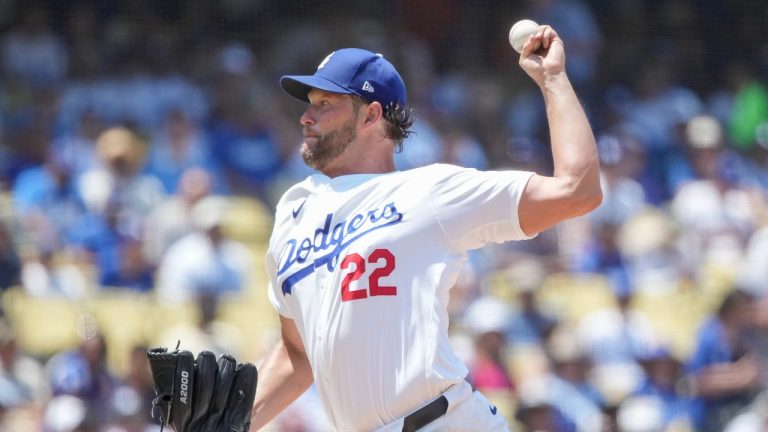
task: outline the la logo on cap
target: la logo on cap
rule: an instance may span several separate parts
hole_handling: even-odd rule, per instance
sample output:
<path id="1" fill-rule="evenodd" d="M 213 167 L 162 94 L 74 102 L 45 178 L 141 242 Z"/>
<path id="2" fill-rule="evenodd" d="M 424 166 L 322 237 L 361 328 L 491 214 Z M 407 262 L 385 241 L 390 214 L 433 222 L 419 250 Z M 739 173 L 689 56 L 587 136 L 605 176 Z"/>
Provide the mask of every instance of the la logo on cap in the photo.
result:
<path id="1" fill-rule="evenodd" d="M 327 64 L 330 59 L 335 53 L 335 51 L 334 51 L 324 58 L 322 62 L 319 64 L 318 69 L 318 70 L 321 69 Z"/>

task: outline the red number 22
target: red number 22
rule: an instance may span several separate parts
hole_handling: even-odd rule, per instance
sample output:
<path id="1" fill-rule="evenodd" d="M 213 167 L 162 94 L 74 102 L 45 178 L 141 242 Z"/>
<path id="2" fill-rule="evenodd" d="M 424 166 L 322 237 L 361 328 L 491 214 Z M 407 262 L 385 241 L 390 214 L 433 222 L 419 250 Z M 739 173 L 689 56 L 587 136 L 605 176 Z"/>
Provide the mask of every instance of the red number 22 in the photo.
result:
<path id="1" fill-rule="evenodd" d="M 380 285 L 379 279 L 390 275 L 395 268 L 396 264 L 395 257 L 388 249 L 375 249 L 368 257 L 367 262 L 371 264 L 377 264 L 384 260 L 384 265 L 373 270 L 368 278 L 369 286 L 368 291 L 364 288 L 354 290 L 350 290 L 351 283 L 360 279 L 365 272 L 365 267 L 366 261 L 361 255 L 354 253 L 346 256 L 341 263 L 341 269 L 347 270 L 352 264 L 355 268 L 347 274 L 341 282 L 342 298 L 342 302 L 366 298 L 369 296 L 392 296 L 397 294 L 397 287 Z"/>

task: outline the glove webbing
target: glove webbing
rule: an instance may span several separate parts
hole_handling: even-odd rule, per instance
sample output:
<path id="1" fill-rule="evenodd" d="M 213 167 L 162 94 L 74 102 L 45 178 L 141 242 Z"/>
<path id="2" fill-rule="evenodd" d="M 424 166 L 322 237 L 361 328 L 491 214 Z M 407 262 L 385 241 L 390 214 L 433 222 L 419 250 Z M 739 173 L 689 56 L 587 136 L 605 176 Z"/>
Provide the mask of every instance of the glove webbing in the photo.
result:
<path id="1" fill-rule="evenodd" d="M 155 419 L 155 414 L 156 408 L 160 407 L 160 432 L 163 432 L 164 428 L 166 422 L 170 422 L 170 415 L 173 399 L 173 395 L 177 393 L 175 387 L 176 381 L 174 378 L 172 388 L 170 394 L 161 395 L 157 394 L 153 400 L 150 414 L 152 419 Z M 180 345 L 180 341 L 178 339 L 175 351 L 178 352 Z M 163 414 L 163 403 L 164 403 L 167 411 Z M 167 349 L 162 349 L 161 352 L 167 352 Z M 165 398 L 165 401 L 162 401 L 161 398 Z"/>

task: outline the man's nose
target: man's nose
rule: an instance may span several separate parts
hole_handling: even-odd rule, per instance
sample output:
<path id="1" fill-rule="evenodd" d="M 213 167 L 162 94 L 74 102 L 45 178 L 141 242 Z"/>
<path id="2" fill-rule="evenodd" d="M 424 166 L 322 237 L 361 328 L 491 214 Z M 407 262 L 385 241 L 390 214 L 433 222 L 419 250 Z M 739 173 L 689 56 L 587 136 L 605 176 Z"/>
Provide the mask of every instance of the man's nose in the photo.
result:
<path id="1" fill-rule="evenodd" d="M 305 125 L 310 125 L 315 123 L 314 115 L 312 107 L 308 107 L 304 112 L 300 118 L 300 124 Z"/>

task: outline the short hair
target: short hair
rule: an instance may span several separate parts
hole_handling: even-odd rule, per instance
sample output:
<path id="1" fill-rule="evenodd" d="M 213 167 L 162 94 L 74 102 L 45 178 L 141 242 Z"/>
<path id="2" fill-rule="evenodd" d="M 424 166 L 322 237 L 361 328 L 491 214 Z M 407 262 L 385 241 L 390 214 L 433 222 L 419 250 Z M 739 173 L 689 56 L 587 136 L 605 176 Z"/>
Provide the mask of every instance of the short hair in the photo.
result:
<path id="1" fill-rule="evenodd" d="M 411 129 L 415 120 L 412 115 L 413 109 L 392 102 L 383 108 L 383 116 L 386 121 L 386 137 L 395 141 L 395 152 L 402 152 L 403 141 L 412 134 L 414 133 Z M 364 105 L 372 103 L 359 95 L 351 95 L 354 107 L 357 110 Z"/>
<path id="2" fill-rule="evenodd" d="M 741 304 L 754 302 L 755 296 L 748 291 L 740 287 L 734 287 L 722 300 L 717 310 L 717 315 L 722 318 L 737 306 Z"/>

